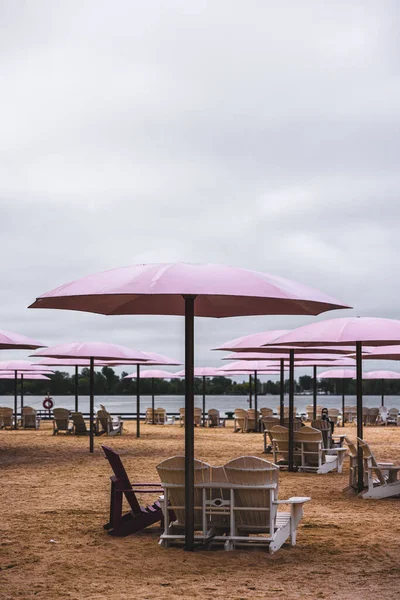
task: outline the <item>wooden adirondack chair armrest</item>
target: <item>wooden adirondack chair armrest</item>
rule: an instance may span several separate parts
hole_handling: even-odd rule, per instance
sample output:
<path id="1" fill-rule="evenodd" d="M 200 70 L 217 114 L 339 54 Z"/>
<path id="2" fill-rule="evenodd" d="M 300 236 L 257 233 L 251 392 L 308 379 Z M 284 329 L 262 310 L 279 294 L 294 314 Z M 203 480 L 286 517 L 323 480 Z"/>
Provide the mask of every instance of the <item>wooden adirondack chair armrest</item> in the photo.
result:
<path id="1" fill-rule="evenodd" d="M 377 465 L 382 468 L 386 468 L 394 466 L 394 463 L 390 462 L 377 462 Z"/>
<path id="2" fill-rule="evenodd" d="M 400 470 L 400 466 L 392 465 L 381 465 L 383 466 L 380 466 L 378 467 L 384 470 L 397 471 L 399 471 Z"/>
<path id="3" fill-rule="evenodd" d="M 273 504 L 279 505 L 280 504 L 301 504 L 307 502 L 311 500 L 311 497 L 292 497 L 286 500 L 279 500 L 273 501 Z"/>
<path id="4" fill-rule="evenodd" d="M 335 453 L 340 452 L 346 452 L 347 450 L 347 448 L 341 447 L 335 447 L 331 448 L 322 448 L 322 451 L 325 452 Z"/>

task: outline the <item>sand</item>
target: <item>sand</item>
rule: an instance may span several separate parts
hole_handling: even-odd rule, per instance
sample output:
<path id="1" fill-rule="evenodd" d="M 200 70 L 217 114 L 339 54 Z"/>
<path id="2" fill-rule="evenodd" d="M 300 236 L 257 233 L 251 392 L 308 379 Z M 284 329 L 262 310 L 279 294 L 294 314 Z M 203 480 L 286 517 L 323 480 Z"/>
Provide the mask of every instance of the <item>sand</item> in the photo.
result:
<path id="1" fill-rule="evenodd" d="M 265 550 L 201 551 L 191 554 L 179 548 L 164 549 L 158 545 L 159 530 L 155 528 L 124 538 L 111 538 L 101 527 L 108 520 L 110 467 L 101 454 L 100 443 L 107 443 L 120 453 L 132 481 L 158 481 L 155 465 L 166 457 L 183 453 L 184 431 L 177 426 L 143 426 L 141 440 L 134 438 L 134 423 L 127 423 L 127 434 L 117 438 L 96 438 L 95 455 L 88 453 L 88 439 L 64 435 L 52 436 L 50 423 L 43 422 L 39 431 L 0 431 L 1 489 L 0 598 L 6 600 L 18 598 L 104 600 L 187 598 L 219 599 L 277 598 L 392 599 L 400 596 L 400 498 L 372 501 L 342 494 L 348 478 L 347 459 L 344 474 L 317 475 L 281 472 L 279 498 L 308 495 L 313 498 L 305 507 L 305 515 L 299 528 L 296 548 L 285 545 L 277 554 L 269 555 Z M 214 430 L 196 429 L 196 457 L 217 465 L 244 454 L 262 456 L 262 435 L 233 433 L 231 428 Z M 378 459 L 400 463 L 400 428 L 371 427 L 365 429 L 365 439 L 371 443 Z M 355 426 L 345 428 L 355 440 Z"/>

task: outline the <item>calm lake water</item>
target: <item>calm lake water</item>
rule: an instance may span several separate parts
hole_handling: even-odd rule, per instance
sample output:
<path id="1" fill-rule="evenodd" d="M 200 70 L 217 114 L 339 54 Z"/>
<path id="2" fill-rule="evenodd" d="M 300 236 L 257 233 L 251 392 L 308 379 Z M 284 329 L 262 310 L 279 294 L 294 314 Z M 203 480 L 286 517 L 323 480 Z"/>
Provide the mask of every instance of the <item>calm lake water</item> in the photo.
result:
<path id="1" fill-rule="evenodd" d="M 122 416 L 136 411 L 136 397 L 125 396 L 95 396 L 95 408 L 98 409 L 101 402 L 112 413 L 116 413 Z M 222 413 L 232 411 L 236 408 L 248 408 L 248 397 L 239 395 L 233 396 L 223 395 L 225 396 L 206 396 L 206 409 L 213 408 L 217 409 Z M 170 413 L 178 413 L 180 407 L 184 407 L 184 396 L 173 395 L 155 396 L 155 407 L 163 407 Z M 341 395 L 319 395 L 318 404 L 324 407 L 333 407 L 341 409 L 342 401 Z M 279 401 L 279 395 L 259 395 L 258 400 L 258 407 L 268 407 L 276 411 Z M 73 410 L 75 400 L 74 396 L 54 396 L 53 399 L 55 407 L 61 407 Z M 295 395 L 295 404 L 298 413 L 304 413 L 307 404 L 312 404 L 312 396 Z M 43 396 L 26 395 L 24 399 L 24 404 L 38 409 L 42 409 Z M 366 396 L 363 399 L 365 407 L 379 407 L 381 403 L 381 396 Z M 400 409 L 400 396 L 385 396 L 385 406 Z M 80 396 L 79 401 L 79 410 L 85 413 L 89 413 L 89 396 Z M 1 396 L 0 405 L 14 407 L 14 396 Z M 151 407 L 151 396 L 141 396 L 141 414 L 147 407 Z M 348 395 L 345 401 L 347 405 L 356 405 L 356 396 Z M 202 407 L 202 396 L 196 395 L 195 400 L 195 406 Z M 284 405 L 288 405 L 288 397 L 286 396 Z M 17 405 L 19 410 L 20 398 Z"/>

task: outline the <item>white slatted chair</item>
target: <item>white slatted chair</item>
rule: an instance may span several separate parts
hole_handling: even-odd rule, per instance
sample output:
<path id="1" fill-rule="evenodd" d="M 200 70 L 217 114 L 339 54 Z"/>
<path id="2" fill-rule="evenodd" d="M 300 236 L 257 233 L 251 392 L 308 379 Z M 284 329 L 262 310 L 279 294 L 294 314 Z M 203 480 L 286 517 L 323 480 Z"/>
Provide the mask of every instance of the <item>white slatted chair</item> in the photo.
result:
<path id="1" fill-rule="evenodd" d="M 330 449 L 324 448 L 322 432 L 320 430 L 309 427 L 303 427 L 294 433 L 294 444 L 296 449 L 300 448 L 300 464 L 298 468 L 299 471 L 306 471 L 315 472 L 318 474 L 325 474 L 335 470 L 340 474 L 343 469 L 343 463 L 346 452 L 346 448 L 340 448 Z"/>
<path id="2" fill-rule="evenodd" d="M 236 408 L 234 411 L 234 432 L 238 432 L 239 431 L 244 432 L 245 430 L 246 414 L 246 410 L 240 408 Z"/>
<path id="3" fill-rule="evenodd" d="M 391 463 L 387 463 L 377 462 L 372 451 L 369 446 L 364 440 L 357 438 L 363 453 L 364 471 L 364 491 L 359 494 L 363 499 L 380 499 L 400 495 L 400 481 L 399 477 L 400 465 L 396 466 Z"/>
<path id="4" fill-rule="evenodd" d="M 279 469 L 276 465 L 258 457 L 244 456 L 229 462 L 224 466 L 228 482 L 231 486 L 230 491 L 230 529 L 225 546 L 225 550 L 233 550 L 239 545 L 258 545 L 267 544 L 270 553 L 276 552 L 285 542 L 289 537 L 292 547 L 296 544 L 297 527 L 303 515 L 303 506 L 305 502 L 310 501 L 310 497 L 293 497 L 287 500 L 278 500 L 278 487 Z M 277 510 L 280 504 L 289 504 L 291 508 L 290 512 L 281 512 Z"/>
<path id="5" fill-rule="evenodd" d="M 397 425 L 397 420 L 399 413 L 399 409 L 395 408 L 391 408 L 388 410 L 387 419 L 387 424 Z"/>

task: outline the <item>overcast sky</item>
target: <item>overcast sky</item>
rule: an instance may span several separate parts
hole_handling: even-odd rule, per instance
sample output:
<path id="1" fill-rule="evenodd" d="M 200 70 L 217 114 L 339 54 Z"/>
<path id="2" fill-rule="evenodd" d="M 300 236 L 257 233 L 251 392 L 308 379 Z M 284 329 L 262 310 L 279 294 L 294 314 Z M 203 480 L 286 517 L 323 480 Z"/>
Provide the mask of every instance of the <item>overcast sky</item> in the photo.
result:
<path id="1" fill-rule="evenodd" d="M 400 173 L 399 169 L 400 75 L 399 5 L 398 1 L 338 0 L 334 2 L 307 1 L 237 0 L 34 0 L 3 0 L 0 4 L 0 80 L 1 316 L 0 328 L 36 337 L 49 344 L 81 340 L 110 341 L 183 359 L 183 319 L 178 317 L 112 317 L 63 311 L 27 310 L 27 306 L 39 295 L 63 283 L 102 270 L 136 263 L 181 261 L 222 263 L 273 273 L 311 285 L 353 306 L 357 315 L 400 318 L 400 290 L 398 260 L 400 245 Z M 231 338 L 266 329 L 290 328 L 307 323 L 310 317 L 267 317 L 196 320 L 196 364 L 219 365 L 220 354 L 208 350 Z M 2 352 L 2 358 L 27 356 L 27 352 Z M 319 317 L 347 316 L 353 311 L 336 311 Z M 385 366 L 398 369 L 396 362 Z"/>

